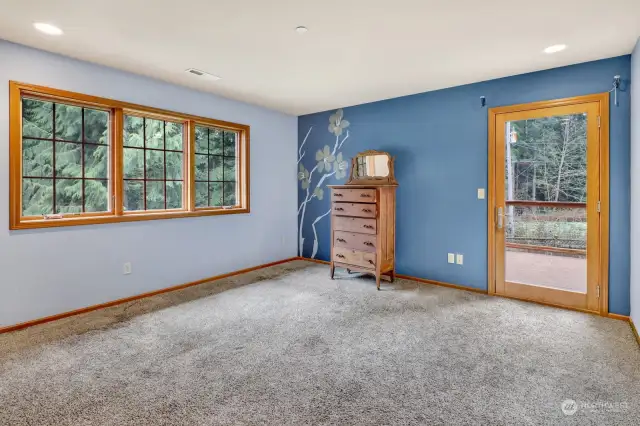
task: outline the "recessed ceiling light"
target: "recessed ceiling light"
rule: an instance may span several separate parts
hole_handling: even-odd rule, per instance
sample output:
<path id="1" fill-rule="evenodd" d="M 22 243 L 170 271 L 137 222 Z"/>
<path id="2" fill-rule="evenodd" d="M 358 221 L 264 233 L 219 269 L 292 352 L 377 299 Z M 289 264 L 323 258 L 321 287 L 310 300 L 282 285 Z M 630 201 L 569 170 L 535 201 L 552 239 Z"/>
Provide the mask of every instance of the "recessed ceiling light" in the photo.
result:
<path id="1" fill-rule="evenodd" d="M 47 23 L 37 22 L 33 24 L 35 28 L 39 31 L 48 35 L 62 35 L 63 31 L 59 28 L 53 25 Z"/>
<path id="2" fill-rule="evenodd" d="M 568 47 L 564 44 L 556 44 L 558 45 L 553 45 L 546 48 L 545 48 L 543 52 L 549 54 L 551 54 L 559 52 L 564 50 Z"/>
<path id="3" fill-rule="evenodd" d="M 306 33 L 308 30 L 308 28 L 304 26 L 297 26 L 295 30 L 297 33 L 302 34 Z"/>
<path id="4" fill-rule="evenodd" d="M 189 68 L 184 71 L 186 72 L 196 76 L 201 77 L 207 78 L 213 80 L 219 80 L 222 78 L 221 77 L 214 75 L 198 69 L 193 68 Z"/>

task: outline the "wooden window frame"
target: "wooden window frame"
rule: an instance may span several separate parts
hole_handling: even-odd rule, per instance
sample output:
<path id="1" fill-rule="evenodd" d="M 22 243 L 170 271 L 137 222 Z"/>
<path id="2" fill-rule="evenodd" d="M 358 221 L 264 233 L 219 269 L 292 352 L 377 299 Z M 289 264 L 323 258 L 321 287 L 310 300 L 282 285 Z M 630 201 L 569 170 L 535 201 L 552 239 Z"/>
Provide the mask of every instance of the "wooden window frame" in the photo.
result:
<path id="1" fill-rule="evenodd" d="M 249 177 L 250 163 L 250 126 L 181 113 L 88 95 L 41 86 L 9 81 L 9 186 L 10 230 L 46 228 L 178 218 L 250 213 L 250 181 Z M 102 213 L 87 213 L 63 215 L 61 219 L 48 219 L 38 216 L 22 216 L 22 100 L 23 96 L 73 105 L 100 109 L 110 111 L 109 154 L 109 180 L 110 211 Z M 123 146 L 124 114 L 183 123 L 183 208 L 166 210 L 124 211 Z M 195 208 L 195 124 L 238 132 L 238 168 L 237 185 L 238 201 L 236 206 Z"/>

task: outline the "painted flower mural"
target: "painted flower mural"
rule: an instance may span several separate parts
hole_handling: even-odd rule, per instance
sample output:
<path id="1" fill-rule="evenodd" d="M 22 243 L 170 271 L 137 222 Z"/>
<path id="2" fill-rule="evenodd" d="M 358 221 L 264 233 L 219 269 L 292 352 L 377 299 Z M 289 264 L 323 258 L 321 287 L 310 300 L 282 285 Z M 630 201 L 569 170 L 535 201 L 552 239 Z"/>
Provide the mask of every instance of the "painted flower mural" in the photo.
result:
<path id="1" fill-rule="evenodd" d="M 342 134 L 344 129 L 346 129 L 350 125 L 349 121 L 343 119 L 343 111 L 344 110 L 340 109 L 330 116 L 329 121 L 330 122 L 329 127 L 329 132 L 333 133 L 338 137 Z"/>
<path id="2" fill-rule="evenodd" d="M 325 171 L 330 172 L 332 164 L 336 157 L 332 154 L 328 145 L 325 144 L 324 151 L 320 150 L 317 151 L 316 156 L 318 171 L 321 172 Z"/>
<path id="3" fill-rule="evenodd" d="M 347 162 L 343 160 L 343 156 L 342 153 L 338 153 L 336 160 L 334 164 L 334 168 L 336 173 L 335 175 L 336 179 L 342 179 L 346 177 L 347 176 L 348 164 Z"/>
<path id="4" fill-rule="evenodd" d="M 348 168 L 348 163 L 343 157 L 343 153 L 338 151 L 349 137 L 349 132 L 344 130 L 351 125 L 344 117 L 343 109 L 339 109 L 329 117 L 329 132 L 335 136 L 333 148 L 329 145 L 325 145 L 323 149 L 317 151 L 315 158 L 316 164 L 310 171 L 306 169 L 302 161 L 306 153 L 303 149 L 313 129 L 309 129 L 299 148 L 298 157 L 299 168 L 298 179 L 301 183 L 301 189 L 305 192 L 298 211 L 300 220 L 299 225 L 299 255 L 303 256 L 304 241 L 303 232 L 307 205 L 315 199 L 323 200 L 325 190 L 323 186 L 331 176 L 340 181 L 347 176 Z M 331 208 L 327 212 L 316 217 L 311 224 L 314 238 L 313 247 L 310 258 L 315 258 L 318 248 L 318 237 L 316 229 L 316 224 L 331 213 Z M 314 185 L 313 180 L 315 172 L 322 174 Z"/>
<path id="5" fill-rule="evenodd" d="M 298 180 L 300 180 L 302 189 L 304 190 L 308 188 L 310 183 L 309 180 L 309 172 L 304 166 L 301 162 L 299 166 Z"/>

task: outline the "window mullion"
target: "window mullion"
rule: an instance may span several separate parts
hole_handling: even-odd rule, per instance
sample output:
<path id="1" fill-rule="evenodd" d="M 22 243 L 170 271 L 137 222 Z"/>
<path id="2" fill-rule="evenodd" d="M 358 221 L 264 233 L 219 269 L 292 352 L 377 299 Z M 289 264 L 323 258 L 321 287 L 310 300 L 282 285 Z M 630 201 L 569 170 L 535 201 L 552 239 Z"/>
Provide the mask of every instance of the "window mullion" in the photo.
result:
<path id="1" fill-rule="evenodd" d="M 111 190 L 111 200 L 113 204 L 112 210 L 116 216 L 122 216 L 124 208 L 124 198 L 123 159 L 123 147 L 124 141 L 123 128 L 124 124 L 123 117 L 123 108 L 113 108 L 112 131 L 110 136 L 111 150 L 111 182 L 110 186 Z"/>
<path id="2" fill-rule="evenodd" d="M 184 134 L 183 145 L 185 151 L 183 155 L 184 160 L 183 177 L 184 182 L 183 187 L 183 199 L 187 210 L 192 211 L 196 211 L 196 196 L 195 173 L 195 141 L 196 137 L 195 132 L 195 123 L 193 120 L 189 120 L 185 126 L 187 130 Z"/>

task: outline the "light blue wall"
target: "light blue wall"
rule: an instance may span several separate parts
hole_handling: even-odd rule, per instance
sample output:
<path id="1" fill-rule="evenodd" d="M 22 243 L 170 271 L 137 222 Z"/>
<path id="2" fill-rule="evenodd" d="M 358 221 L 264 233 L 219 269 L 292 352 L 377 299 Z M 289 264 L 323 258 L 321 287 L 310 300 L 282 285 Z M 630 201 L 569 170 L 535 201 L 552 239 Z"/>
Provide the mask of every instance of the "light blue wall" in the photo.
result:
<path id="1" fill-rule="evenodd" d="M 631 79 L 633 83 L 630 88 L 631 94 L 631 253 L 631 273 L 630 290 L 631 316 L 636 326 L 640 328 L 640 37 L 631 56 Z"/>
<path id="2" fill-rule="evenodd" d="M 629 315 L 629 267 L 630 140 L 629 105 L 630 55 L 452 88 L 346 108 L 343 117 L 350 122 L 349 137 L 340 150 L 348 160 L 358 152 L 368 149 L 388 151 L 396 157 L 396 177 L 400 184 L 397 202 L 397 268 L 399 273 L 483 289 L 487 289 L 487 200 L 477 200 L 477 188 L 487 188 L 487 108 L 491 107 L 568 97 L 608 91 L 611 87 L 614 75 L 621 75 L 627 89 L 619 94 L 619 107 L 612 106 L 610 121 L 611 162 L 610 277 L 610 312 Z M 336 137 L 327 131 L 331 111 L 299 117 L 298 139 L 300 144 L 309 130 L 313 127 L 303 151 L 307 152 L 301 163 L 309 170 L 314 167 L 316 151 L 326 145 L 333 147 Z M 314 199 L 308 204 L 303 232 L 305 239 L 303 255 L 311 256 L 314 238 L 311 226 L 314 219 L 329 210 L 329 201 L 327 196 L 322 200 Z M 318 247 L 317 258 L 328 260 L 330 251 L 329 221 L 327 217 L 317 221 Z M 456 252 L 465 254 L 465 266 L 448 265 L 447 252 Z M 487 107 L 480 107 L 480 96 L 486 96 Z M 305 195 L 298 184 L 299 204 Z M 333 175 L 325 182 L 332 184 L 338 182 Z"/>
<path id="3" fill-rule="evenodd" d="M 107 68 L 32 49 L 0 40 L 0 242 L 0 327 L 134 295 L 294 256 L 296 252 L 296 196 L 295 167 L 297 118 L 280 113 Z M 66 228 L 51 230 L 10 232 L 8 213 L 8 80 L 37 84 L 187 113 L 251 125 L 251 213 L 247 214 Z M 122 276 L 123 262 L 132 262 L 133 274 Z"/>

